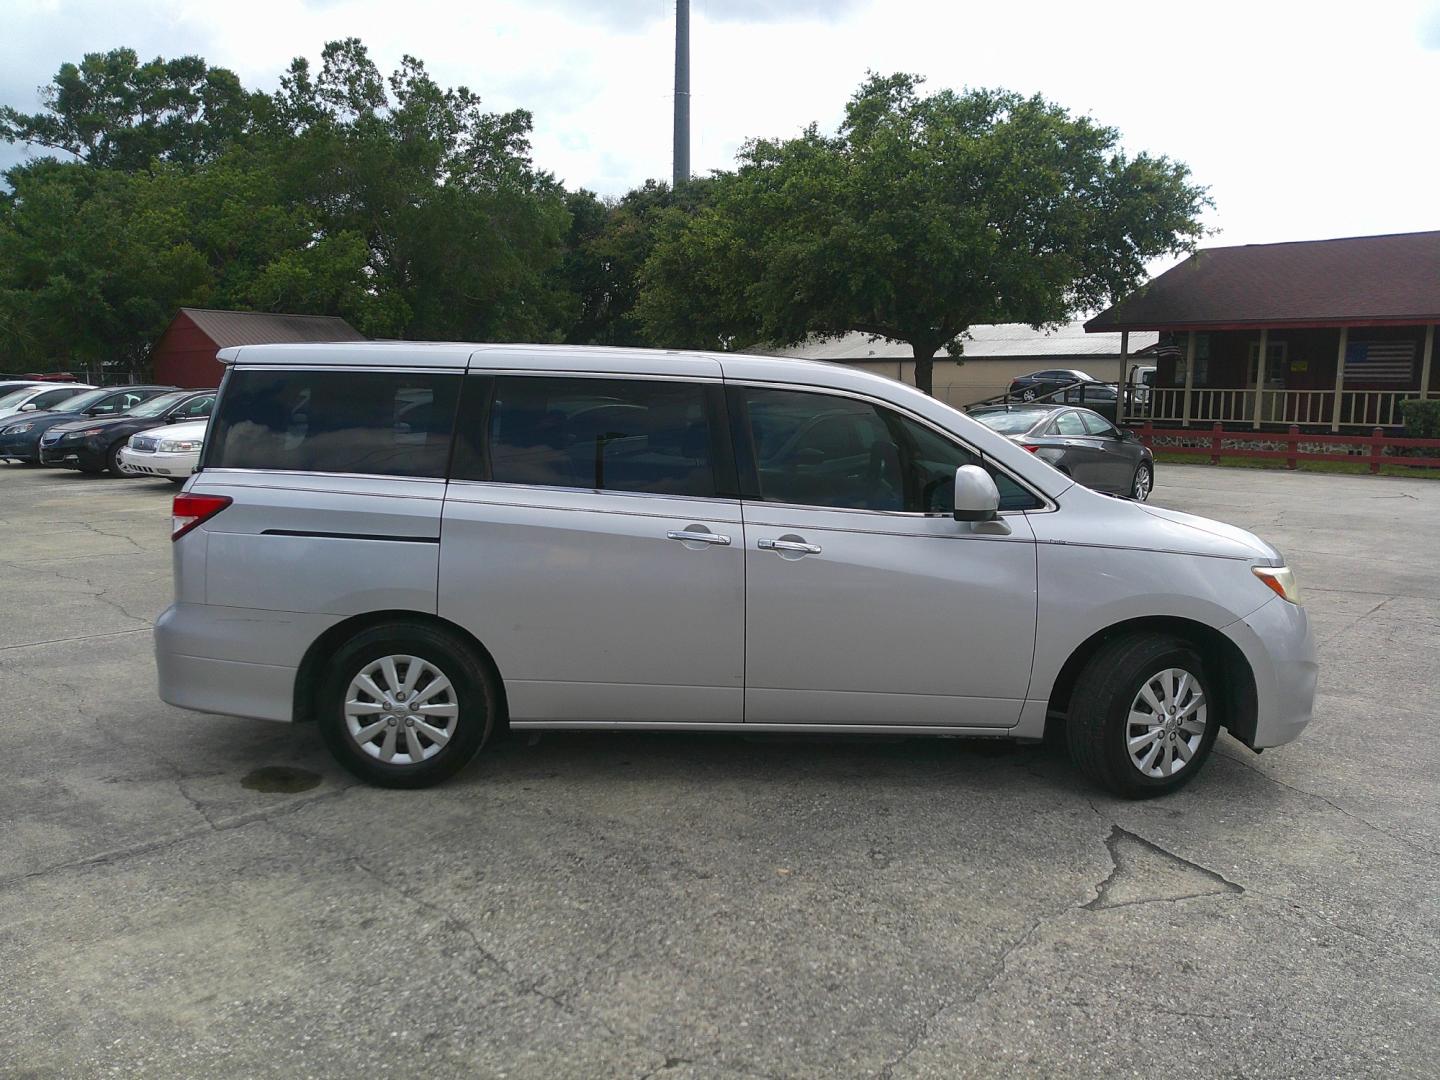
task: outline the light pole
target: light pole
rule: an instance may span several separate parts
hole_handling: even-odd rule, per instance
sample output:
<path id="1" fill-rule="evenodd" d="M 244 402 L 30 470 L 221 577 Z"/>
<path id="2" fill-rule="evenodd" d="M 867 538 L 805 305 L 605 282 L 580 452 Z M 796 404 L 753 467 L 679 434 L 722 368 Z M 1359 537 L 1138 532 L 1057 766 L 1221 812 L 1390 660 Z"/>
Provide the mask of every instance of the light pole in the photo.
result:
<path id="1" fill-rule="evenodd" d="M 673 158 L 672 187 L 677 188 L 690 177 L 690 123 L 689 0 L 676 0 L 676 27 Z"/>

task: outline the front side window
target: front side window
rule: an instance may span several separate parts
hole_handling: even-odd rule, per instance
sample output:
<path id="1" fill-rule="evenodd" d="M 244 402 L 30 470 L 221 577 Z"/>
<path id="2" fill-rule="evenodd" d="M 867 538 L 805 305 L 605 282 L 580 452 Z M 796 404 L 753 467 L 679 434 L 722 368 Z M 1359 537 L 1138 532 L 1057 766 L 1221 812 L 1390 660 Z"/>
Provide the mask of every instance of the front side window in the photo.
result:
<path id="1" fill-rule="evenodd" d="M 962 465 L 980 465 L 993 475 L 1001 494 L 1001 510 L 1038 509 L 1040 502 L 1017 483 L 985 462 L 979 455 L 930 428 L 891 410 L 868 402 L 810 392 L 746 388 L 745 397 L 760 499 L 808 506 L 920 513 L 952 512 L 955 470 Z"/>
<path id="2" fill-rule="evenodd" d="M 457 455 L 456 477 L 494 482 L 706 498 L 717 497 L 717 487 L 710 400 L 704 384 L 641 379 L 527 376 L 497 376 L 494 381 L 486 431 L 487 467 L 470 463 L 471 455 Z"/>
<path id="3" fill-rule="evenodd" d="M 460 378 L 459 374 L 370 372 L 241 370 L 233 370 L 221 395 L 207 449 L 206 467 L 284 470 L 443 478 L 446 472 Z"/>
<path id="4" fill-rule="evenodd" d="M 184 403 L 173 412 L 172 417 L 176 419 L 193 419 L 207 417 L 211 412 L 215 398 L 211 395 L 204 395 Z"/>

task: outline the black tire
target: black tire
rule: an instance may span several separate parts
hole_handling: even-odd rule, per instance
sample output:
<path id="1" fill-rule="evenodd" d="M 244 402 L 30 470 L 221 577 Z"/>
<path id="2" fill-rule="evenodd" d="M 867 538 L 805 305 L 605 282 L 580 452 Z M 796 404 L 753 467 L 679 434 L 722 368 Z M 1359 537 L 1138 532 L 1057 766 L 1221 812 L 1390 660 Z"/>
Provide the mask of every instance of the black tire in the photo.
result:
<path id="1" fill-rule="evenodd" d="M 380 625 L 358 633 L 337 650 L 324 672 L 317 704 L 318 725 L 325 743 L 341 766 L 366 783 L 393 788 L 421 788 L 435 785 L 463 769 L 480 751 L 496 724 L 500 695 L 489 669 L 468 644 L 441 629 L 420 624 L 395 622 Z M 415 656 L 439 669 L 451 682 L 458 711 L 455 730 L 435 755 L 413 764 L 388 763 L 364 751 L 348 729 L 345 706 L 351 681 L 370 664 L 386 656 Z"/>
<path id="2" fill-rule="evenodd" d="M 1212 686 L 1201 657 L 1187 642 L 1159 634 L 1142 632 L 1122 636 L 1104 644 L 1089 661 L 1074 684 L 1065 732 L 1072 760 L 1085 775 L 1117 795 L 1134 799 L 1152 797 L 1178 790 L 1200 772 L 1211 751 L 1223 719 L 1218 698 L 1210 692 Z M 1205 728 L 1190 759 L 1175 774 L 1157 778 L 1146 774 L 1132 761 L 1127 746 L 1130 707 L 1151 677 L 1172 667 L 1192 673 L 1205 700 L 1207 716 Z"/>
<path id="3" fill-rule="evenodd" d="M 106 470 L 114 477 L 129 478 L 130 474 L 126 473 L 121 467 L 119 455 L 126 444 L 126 440 L 122 439 L 111 445 L 106 452 Z"/>

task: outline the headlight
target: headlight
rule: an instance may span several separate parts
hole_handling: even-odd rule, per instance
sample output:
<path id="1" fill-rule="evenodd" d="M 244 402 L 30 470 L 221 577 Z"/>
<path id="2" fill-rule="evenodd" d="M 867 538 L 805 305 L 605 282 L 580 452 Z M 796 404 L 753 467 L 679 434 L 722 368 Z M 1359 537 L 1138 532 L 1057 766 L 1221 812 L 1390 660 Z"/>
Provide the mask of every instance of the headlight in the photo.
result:
<path id="1" fill-rule="evenodd" d="M 202 440 L 161 440 L 157 446 L 158 451 L 167 453 L 192 452 L 202 450 Z"/>
<path id="2" fill-rule="evenodd" d="M 18 434 L 30 431 L 37 425 L 33 421 L 7 426 L 0 430 L 0 434 Z"/>
<path id="3" fill-rule="evenodd" d="M 1293 604 L 1299 605 L 1301 601 L 1300 595 L 1293 572 L 1288 566 L 1273 567 L 1263 566 L 1252 566 L 1252 573 L 1280 597 Z"/>

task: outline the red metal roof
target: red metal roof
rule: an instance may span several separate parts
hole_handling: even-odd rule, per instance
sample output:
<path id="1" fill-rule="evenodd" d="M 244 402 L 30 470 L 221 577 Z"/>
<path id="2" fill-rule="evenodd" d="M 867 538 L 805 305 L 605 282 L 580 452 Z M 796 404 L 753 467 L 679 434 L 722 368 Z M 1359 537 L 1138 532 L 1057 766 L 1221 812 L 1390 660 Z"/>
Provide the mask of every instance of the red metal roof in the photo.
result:
<path id="1" fill-rule="evenodd" d="M 1440 322 L 1440 231 L 1203 249 L 1084 324 L 1087 332 L 1150 329 L 1219 329 L 1269 326 L 1408 325 Z"/>

